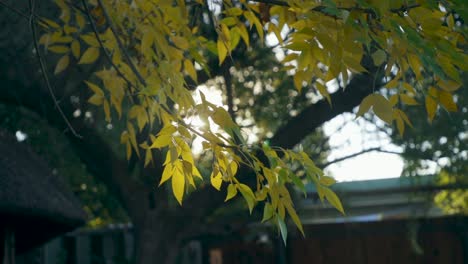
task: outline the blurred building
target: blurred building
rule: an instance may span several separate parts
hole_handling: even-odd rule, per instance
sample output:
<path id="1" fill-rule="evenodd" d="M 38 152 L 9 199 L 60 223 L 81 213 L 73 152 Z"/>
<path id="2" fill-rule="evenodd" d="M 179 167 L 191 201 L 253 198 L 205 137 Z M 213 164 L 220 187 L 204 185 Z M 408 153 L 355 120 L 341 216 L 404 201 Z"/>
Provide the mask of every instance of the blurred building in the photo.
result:
<path id="1" fill-rule="evenodd" d="M 0 263 L 7 264 L 35 263 L 35 256 L 21 257 L 16 257 L 41 245 L 55 237 L 77 228 L 85 223 L 86 217 L 78 201 L 59 178 L 53 174 L 42 159 L 24 144 L 17 142 L 17 138 L 0 129 Z"/>

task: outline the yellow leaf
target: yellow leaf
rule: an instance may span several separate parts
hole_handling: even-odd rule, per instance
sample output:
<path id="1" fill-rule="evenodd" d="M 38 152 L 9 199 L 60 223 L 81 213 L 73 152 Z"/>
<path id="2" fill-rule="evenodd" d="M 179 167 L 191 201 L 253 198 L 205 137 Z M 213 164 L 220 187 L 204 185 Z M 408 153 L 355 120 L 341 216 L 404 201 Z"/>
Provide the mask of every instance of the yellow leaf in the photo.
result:
<path id="1" fill-rule="evenodd" d="M 42 18 L 41 20 L 43 21 L 48 25 L 52 27 L 57 29 L 60 28 L 60 25 L 53 21 L 53 20 Z"/>
<path id="2" fill-rule="evenodd" d="M 411 67 L 412 70 L 415 74 L 417 78 L 417 79 L 421 79 L 421 64 L 419 59 L 418 56 L 417 56 L 413 54 L 408 54 L 408 62 Z"/>
<path id="3" fill-rule="evenodd" d="M 369 111 L 369 110 L 372 106 L 374 102 L 372 100 L 372 95 L 368 95 L 370 96 L 365 97 L 361 103 L 358 110 L 357 115 L 358 117 L 363 115 L 365 113 Z"/>
<path id="4" fill-rule="evenodd" d="M 58 62 L 55 69 L 54 74 L 57 74 L 61 72 L 67 68 L 69 64 L 69 56 L 67 55 L 65 55 L 61 57 Z"/>
<path id="5" fill-rule="evenodd" d="M 387 57 L 386 53 L 382 50 L 378 50 L 372 54 L 372 58 L 376 66 L 380 66 L 382 64 L 386 61 Z"/>
<path id="6" fill-rule="evenodd" d="M 387 100 L 386 102 L 382 104 L 378 104 L 374 105 L 373 110 L 376 115 L 382 120 L 386 122 L 387 124 L 391 124 L 393 119 L 393 113 L 392 115 L 393 109 L 391 105 Z"/>
<path id="7" fill-rule="evenodd" d="M 230 42 L 231 38 L 230 31 L 226 24 L 221 23 L 220 25 L 221 29 L 220 36 L 223 40 L 225 44 L 226 43 Z M 231 45 L 225 45 L 228 47 Z"/>
<path id="8" fill-rule="evenodd" d="M 321 184 L 326 186 L 330 186 L 336 183 L 336 180 L 334 178 L 327 176 L 323 176 L 319 178 L 321 179 L 319 180 Z"/>
<path id="9" fill-rule="evenodd" d="M 85 82 L 90 89 L 96 94 L 102 97 L 104 97 L 104 93 L 101 88 L 100 88 L 96 85 L 90 82 L 86 81 Z"/>
<path id="10" fill-rule="evenodd" d="M 231 184 L 228 185 L 227 194 L 225 201 L 225 202 L 231 199 L 237 195 L 237 189 L 235 185 L 231 183 Z"/>
<path id="11" fill-rule="evenodd" d="M 326 187 L 322 187 L 322 190 L 325 197 L 330 203 L 330 204 L 343 214 L 345 214 L 343 207 L 340 200 L 336 194 L 330 189 Z"/>
<path id="12" fill-rule="evenodd" d="M 226 45 L 223 41 L 222 38 L 218 38 L 217 45 L 219 61 L 219 65 L 221 65 L 225 59 L 227 55 L 227 50 Z"/>
<path id="13" fill-rule="evenodd" d="M 146 152 L 145 160 L 144 165 L 144 167 L 148 167 L 147 166 L 152 160 L 152 153 L 151 149 L 147 149 Z"/>
<path id="14" fill-rule="evenodd" d="M 111 122 L 111 118 L 110 107 L 109 102 L 106 100 L 104 100 L 104 102 L 103 106 L 105 114 L 105 118 L 106 122 Z"/>
<path id="15" fill-rule="evenodd" d="M 78 12 L 75 12 L 76 20 L 77 23 L 81 30 L 82 29 L 83 29 L 85 25 L 85 20 L 83 16 Z"/>
<path id="16" fill-rule="evenodd" d="M 399 95 L 397 94 L 395 94 L 391 96 L 389 100 L 390 104 L 393 106 L 394 106 L 398 103 L 399 99 Z"/>
<path id="17" fill-rule="evenodd" d="M 80 37 L 84 42 L 92 47 L 96 48 L 100 47 L 100 45 L 94 34 L 90 34 L 92 33 L 85 35 L 80 35 Z"/>
<path id="18" fill-rule="evenodd" d="M 203 180 L 203 178 L 196 166 L 193 163 L 192 170 L 192 175 L 202 180 Z"/>
<path id="19" fill-rule="evenodd" d="M 437 102 L 432 98 L 428 95 L 427 97 L 426 95 L 425 102 L 426 110 L 428 114 L 429 121 L 430 121 L 431 123 L 434 118 L 437 110 Z"/>
<path id="20" fill-rule="evenodd" d="M 396 109 L 396 110 L 404 122 L 411 127 L 413 127 L 413 126 L 406 114 L 402 111 L 398 109 Z"/>
<path id="21" fill-rule="evenodd" d="M 415 95 L 417 94 L 416 89 L 415 91 L 414 87 L 409 84 L 405 82 L 403 83 L 402 84 L 403 88 L 407 91 Z"/>
<path id="22" fill-rule="evenodd" d="M 60 37 L 59 37 L 56 39 L 55 40 L 56 43 L 69 43 L 73 41 L 73 38 L 69 36 L 62 36 Z"/>
<path id="23" fill-rule="evenodd" d="M 224 11 L 225 14 L 229 16 L 240 16 L 242 13 L 242 9 L 238 7 L 231 7 L 233 8 L 229 8 Z"/>
<path id="24" fill-rule="evenodd" d="M 368 72 L 367 71 L 360 63 L 360 60 L 354 57 L 348 56 L 344 56 L 343 59 L 344 64 L 352 71 L 356 73 Z"/>
<path id="25" fill-rule="evenodd" d="M 170 124 L 169 125 L 165 125 L 159 132 L 158 135 L 173 135 L 177 130 L 178 129 L 174 126 Z"/>
<path id="26" fill-rule="evenodd" d="M 246 28 L 244 24 L 242 24 L 238 26 L 239 30 L 239 33 L 241 37 L 247 46 L 248 48 L 249 46 L 249 35 Z"/>
<path id="27" fill-rule="evenodd" d="M 98 48 L 90 47 L 84 53 L 78 63 L 79 64 L 90 64 L 96 61 L 99 56 L 99 50 Z"/>
<path id="28" fill-rule="evenodd" d="M 51 43 L 50 42 L 51 39 L 50 34 L 45 34 L 41 36 L 38 42 L 40 44 L 45 46 L 49 46 L 47 45 Z"/>
<path id="29" fill-rule="evenodd" d="M 190 60 L 186 59 L 185 61 L 184 59 L 184 68 L 185 70 L 194 81 L 197 82 L 197 73 L 195 68 Z"/>
<path id="30" fill-rule="evenodd" d="M 452 92 L 457 90 L 461 87 L 461 83 L 460 83 L 450 80 L 444 81 L 446 80 L 439 80 L 437 83 L 438 86 L 444 90 L 448 92 Z"/>
<path id="31" fill-rule="evenodd" d="M 456 103 L 454 102 L 452 94 L 449 93 L 445 91 L 439 91 L 438 96 L 439 94 L 439 101 L 442 106 L 448 111 L 451 112 L 457 112 L 458 110 Z"/>
<path id="32" fill-rule="evenodd" d="M 164 134 L 159 136 L 158 136 L 153 142 L 150 147 L 151 148 L 160 148 L 168 146 L 171 142 L 172 140 L 172 136 L 169 134 Z"/>
<path id="33" fill-rule="evenodd" d="M 317 82 L 316 81 L 315 86 L 322 96 L 326 98 L 326 99 L 330 106 L 332 104 L 330 94 L 329 94 L 327 89 L 326 86 L 319 82 Z"/>
<path id="34" fill-rule="evenodd" d="M 94 105 L 99 106 L 103 103 L 104 99 L 104 97 L 100 95 L 96 94 L 95 94 L 89 98 L 88 101 L 90 103 Z"/>
<path id="35" fill-rule="evenodd" d="M 129 138 L 132 146 L 137 155 L 139 156 L 139 150 L 138 145 L 136 139 L 136 135 L 135 130 L 133 126 L 129 121 L 127 124 L 127 126 L 129 134 Z"/>
<path id="36" fill-rule="evenodd" d="M 65 33 L 66 34 L 70 35 L 70 34 L 78 32 L 78 28 L 67 25 L 64 25 L 63 29 Z"/>
<path id="37" fill-rule="evenodd" d="M 48 46 L 48 50 L 52 51 L 52 52 L 60 54 L 67 53 L 69 51 L 69 47 L 65 46 L 58 45 L 56 46 Z"/>
<path id="38" fill-rule="evenodd" d="M 395 109 L 394 112 L 394 118 L 396 122 L 397 128 L 399 132 L 400 136 L 403 136 L 405 127 L 404 124 L 404 122 L 399 114 L 397 109 Z"/>
<path id="39" fill-rule="evenodd" d="M 71 43 L 71 50 L 73 55 L 77 60 L 80 56 L 80 45 L 79 41 L 76 40 Z"/>
<path id="40" fill-rule="evenodd" d="M 391 124 L 393 117 L 393 108 L 391 103 L 383 96 L 379 94 L 372 94 L 363 99 L 363 100 L 360 105 L 357 115 L 357 116 L 361 116 L 369 110 L 372 105 L 373 109 L 373 110 L 376 115 L 381 119 L 386 122 L 386 123 Z"/>
<path id="41" fill-rule="evenodd" d="M 185 50 L 189 49 L 189 44 L 186 38 L 178 36 L 172 36 L 171 38 L 175 46 L 183 50 Z"/>
<path id="42" fill-rule="evenodd" d="M 290 203 L 286 203 L 284 204 L 288 213 L 295 224 L 299 230 L 302 234 L 303 236 L 305 235 L 304 232 L 302 224 L 299 217 L 296 212 L 295 210 Z"/>
<path id="43" fill-rule="evenodd" d="M 437 58 L 437 61 L 447 76 L 456 81 L 462 83 L 459 72 L 455 67 L 453 64 L 452 60 L 446 57 L 441 56 Z"/>
<path id="44" fill-rule="evenodd" d="M 272 31 L 275 35 L 280 45 L 283 45 L 283 39 L 281 35 L 281 33 L 278 27 L 273 23 L 269 23 L 268 26 L 268 31 L 270 34 Z"/>
<path id="45" fill-rule="evenodd" d="M 239 43 L 240 41 L 240 33 L 238 28 L 237 27 L 233 27 L 230 31 L 230 34 L 231 38 L 229 50 L 231 50 L 231 51 L 235 49 Z"/>
<path id="46" fill-rule="evenodd" d="M 227 169 L 228 169 L 228 171 L 231 176 L 235 176 L 237 172 L 238 168 L 238 166 L 237 162 L 233 161 L 229 164 L 229 165 Z"/>
<path id="47" fill-rule="evenodd" d="M 400 98 L 403 103 L 407 105 L 419 105 L 419 104 L 414 98 L 409 96 L 405 94 L 400 94 Z"/>
<path id="48" fill-rule="evenodd" d="M 141 52 L 147 56 L 149 55 L 151 51 L 151 47 L 153 44 L 155 39 L 153 30 L 149 29 L 144 32 L 141 42 Z"/>
<path id="49" fill-rule="evenodd" d="M 216 170 L 214 170 L 210 178 L 211 185 L 217 190 L 219 191 L 221 187 L 222 181 L 222 176 L 220 172 Z M 215 176 L 214 173 L 216 172 L 217 172 Z"/>
<path id="50" fill-rule="evenodd" d="M 185 178 L 182 172 L 177 168 L 173 171 L 172 182 L 172 184 L 173 194 L 181 206 L 185 190 Z"/>
<path id="51" fill-rule="evenodd" d="M 228 129 L 233 127 L 235 125 L 232 120 L 228 113 L 225 109 L 221 107 L 217 107 L 211 117 L 216 124 L 225 129 L 228 128 Z"/>
<path id="52" fill-rule="evenodd" d="M 158 186 L 160 186 L 165 182 L 170 179 L 173 175 L 173 168 L 172 163 L 169 163 L 165 165 L 164 169 L 160 182 Z"/>
<path id="53" fill-rule="evenodd" d="M 302 71 L 297 71 L 294 76 L 293 79 L 295 88 L 300 92 L 301 92 L 303 85 L 304 80 L 306 77 L 306 73 Z"/>

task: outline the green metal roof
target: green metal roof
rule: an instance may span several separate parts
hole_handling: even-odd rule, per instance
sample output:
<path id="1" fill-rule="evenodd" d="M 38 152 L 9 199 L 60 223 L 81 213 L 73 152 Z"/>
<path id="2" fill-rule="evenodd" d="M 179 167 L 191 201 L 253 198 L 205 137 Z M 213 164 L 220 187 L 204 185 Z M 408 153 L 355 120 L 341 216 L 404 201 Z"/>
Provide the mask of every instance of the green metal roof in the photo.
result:
<path id="1" fill-rule="evenodd" d="M 392 178 L 360 181 L 340 182 L 332 186 L 332 189 L 337 192 L 357 192 L 376 191 L 392 189 L 403 188 L 417 187 L 434 185 L 436 176 L 435 178 L 434 174 L 429 176 L 407 177 Z M 315 185 L 311 184 L 307 184 L 306 189 L 307 193 L 316 193 Z"/>

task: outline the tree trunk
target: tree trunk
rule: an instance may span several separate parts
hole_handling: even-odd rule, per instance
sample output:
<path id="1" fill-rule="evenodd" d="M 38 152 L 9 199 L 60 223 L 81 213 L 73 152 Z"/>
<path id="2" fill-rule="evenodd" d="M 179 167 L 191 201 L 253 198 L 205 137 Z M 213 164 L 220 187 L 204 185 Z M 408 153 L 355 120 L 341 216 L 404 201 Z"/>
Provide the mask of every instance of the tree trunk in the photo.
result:
<path id="1" fill-rule="evenodd" d="M 145 213 L 144 219 L 134 220 L 135 226 L 134 232 L 135 242 L 135 254 L 136 264 L 152 264 L 156 263 L 169 264 L 175 263 L 180 247 L 181 236 L 183 235 L 183 228 L 178 228 L 177 221 L 168 213 L 158 213 L 153 210 L 146 214 Z"/>

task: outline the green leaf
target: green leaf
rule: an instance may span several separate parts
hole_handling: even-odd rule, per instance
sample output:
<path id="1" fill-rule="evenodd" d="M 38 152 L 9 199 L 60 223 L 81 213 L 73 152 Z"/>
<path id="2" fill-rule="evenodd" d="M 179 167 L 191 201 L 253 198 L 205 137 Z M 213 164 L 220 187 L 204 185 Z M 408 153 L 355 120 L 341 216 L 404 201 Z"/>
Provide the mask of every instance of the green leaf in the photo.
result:
<path id="1" fill-rule="evenodd" d="M 244 184 L 239 184 L 239 190 L 246 201 L 248 205 L 250 213 L 252 213 L 255 203 L 255 196 L 253 192 L 250 188 L 250 187 Z"/>
<path id="2" fill-rule="evenodd" d="M 393 108 L 389 101 L 383 96 L 378 94 L 375 94 L 374 99 L 375 97 L 375 103 L 373 107 L 373 110 L 376 115 L 382 120 L 386 122 L 387 124 L 391 124 L 393 119 Z"/>
<path id="3" fill-rule="evenodd" d="M 379 66 L 384 63 L 387 58 L 386 53 L 382 50 L 378 50 L 372 54 L 372 58 L 376 66 Z"/>
<path id="4" fill-rule="evenodd" d="M 291 179 L 296 187 L 298 187 L 304 194 L 305 195 L 306 195 L 306 191 L 305 186 L 301 179 L 294 173 L 290 173 L 289 176 L 290 174 Z"/>
<path id="5" fill-rule="evenodd" d="M 359 107 L 359 109 L 356 115 L 358 116 L 358 117 L 363 115 L 365 113 L 369 111 L 369 110 L 372 106 L 374 102 L 373 103 L 372 97 L 373 99 L 372 95 L 368 95 L 370 96 L 365 97 L 362 101 Z"/>
<path id="6" fill-rule="evenodd" d="M 274 213 L 274 211 L 270 203 L 265 203 L 263 215 L 262 222 L 264 222 L 272 218 Z"/>
<path id="7" fill-rule="evenodd" d="M 391 124 L 393 119 L 393 108 L 391 103 L 383 96 L 379 94 L 372 94 L 364 98 L 360 105 L 357 115 L 357 116 L 361 116 L 365 113 L 371 108 L 369 107 L 373 107 L 374 112 L 378 117 L 384 121 L 389 124 Z"/>
<path id="8" fill-rule="evenodd" d="M 278 224 L 279 228 L 283 241 L 286 246 L 287 243 L 287 228 L 285 223 L 283 219 L 282 219 L 277 215 L 276 219 Z"/>
<path id="9" fill-rule="evenodd" d="M 231 183 L 231 184 L 228 185 L 227 195 L 225 201 L 225 202 L 231 199 L 237 195 L 237 189 L 235 185 Z"/>

